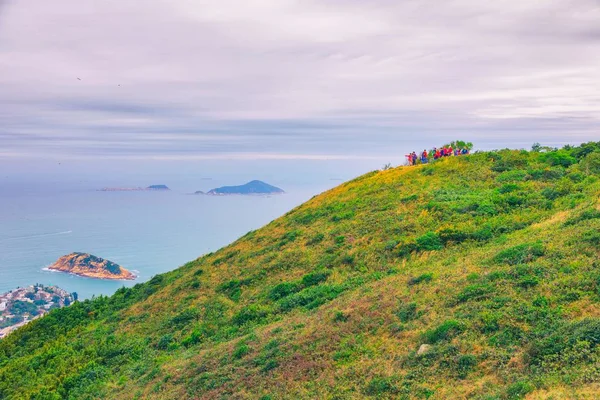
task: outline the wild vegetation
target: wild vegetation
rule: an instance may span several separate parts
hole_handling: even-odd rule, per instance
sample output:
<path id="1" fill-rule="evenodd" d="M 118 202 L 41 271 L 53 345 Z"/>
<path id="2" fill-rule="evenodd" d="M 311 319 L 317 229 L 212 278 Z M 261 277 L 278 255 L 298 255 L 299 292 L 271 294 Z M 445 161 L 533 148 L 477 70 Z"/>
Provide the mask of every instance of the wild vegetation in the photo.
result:
<path id="1" fill-rule="evenodd" d="M 0 398 L 67 399 L 106 398 L 250 398 L 254 399 L 365 398 L 448 399 L 593 398 L 600 389 L 600 142 L 555 150 L 479 152 L 467 157 L 449 157 L 425 166 L 392 168 L 367 174 L 318 196 L 261 229 L 249 233 L 227 247 L 131 288 L 118 290 L 113 296 L 78 302 L 35 321 L 0 342 Z"/>

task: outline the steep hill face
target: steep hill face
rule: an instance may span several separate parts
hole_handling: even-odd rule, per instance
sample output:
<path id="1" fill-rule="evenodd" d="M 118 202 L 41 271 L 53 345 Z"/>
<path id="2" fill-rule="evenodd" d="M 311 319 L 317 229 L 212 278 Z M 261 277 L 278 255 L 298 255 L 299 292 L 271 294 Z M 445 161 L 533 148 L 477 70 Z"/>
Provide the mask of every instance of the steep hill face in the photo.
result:
<path id="1" fill-rule="evenodd" d="M 231 245 L 129 289 L 120 289 L 115 295 L 74 304 L 31 323 L 0 342 L 0 398 L 166 398 L 265 398 L 437 398 L 515 399 L 520 398 L 594 398 L 600 387 L 600 143 L 546 153 L 531 153 L 507 150 L 446 159 L 430 165 L 372 172 L 318 196 L 261 229 L 247 234 Z"/>

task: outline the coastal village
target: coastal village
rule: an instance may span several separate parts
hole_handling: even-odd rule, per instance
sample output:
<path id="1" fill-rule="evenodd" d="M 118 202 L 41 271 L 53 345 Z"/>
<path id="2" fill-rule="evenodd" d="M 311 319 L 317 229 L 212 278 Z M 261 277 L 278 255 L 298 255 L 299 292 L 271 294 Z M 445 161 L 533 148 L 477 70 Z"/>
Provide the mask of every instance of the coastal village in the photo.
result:
<path id="1" fill-rule="evenodd" d="M 42 316 L 54 308 L 58 308 L 70 305 L 73 301 L 77 300 L 77 294 L 68 292 L 55 286 L 47 286 L 39 284 L 35 284 L 24 288 L 18 288 L 2 294 L 0 294 L 0 339 L 4 338 L 11 332 L 33 320 Z"/>

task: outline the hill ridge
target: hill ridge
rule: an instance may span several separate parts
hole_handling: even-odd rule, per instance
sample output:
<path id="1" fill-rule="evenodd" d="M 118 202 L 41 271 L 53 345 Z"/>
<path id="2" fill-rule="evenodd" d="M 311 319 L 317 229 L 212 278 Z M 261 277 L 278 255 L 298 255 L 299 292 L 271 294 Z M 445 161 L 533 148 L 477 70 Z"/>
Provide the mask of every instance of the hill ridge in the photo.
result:
<path id="1" fill-rule="evenodd" d="M 316 398 L 509 398 L 590 395 L 598 389 L 600 350 L 594 334 L 600 331 L 598 250 L 600 171 L 593 165 L 600 143 L 541 154 L 507 150 L 446 159 L 430 165 L 371 172 L 323 193 L 258 230 L 247 233 L 232 244 L 131 289 L 121 289 L 114 295 L 76 304 L 33 323 L 0 343 L 0 398 L 55 393 L 62 398 L 182 398 Z M 34 375 L 27 366 L 52 360 L 53 370 L 44 367 Z M 593 148 L 581 156 L 578 150 Z"/>

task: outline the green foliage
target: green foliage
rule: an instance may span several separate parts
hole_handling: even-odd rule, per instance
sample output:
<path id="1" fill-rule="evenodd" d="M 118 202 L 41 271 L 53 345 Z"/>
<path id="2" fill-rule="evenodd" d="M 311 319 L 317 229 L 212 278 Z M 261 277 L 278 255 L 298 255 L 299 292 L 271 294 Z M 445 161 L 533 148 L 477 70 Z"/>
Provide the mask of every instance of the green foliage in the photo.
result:
<path id="1" fill-rule="evenodd" d="M 441 250 L 443 247 L 443 245 L 438 234 L 433 232 L 428 232 L 421 236 L 416 239 L 417 250 L 424 251 Z"/>
<path id="2" fill-rule="evenodd" d="M 318 285 L 320 286 L 315 286 L 304 289 L 298 293 L 286 297 L 281 300 L 280 307 L 282 311 L 287 312 L 298 307 L 303 307 L 310 309 L 318 307 L 328 301 L 335 299 L 344 290 L 342 286 L 336 285 Z"/>
<path id="3" fill-rule="evenodd" d="M 506 394 L 506 399 L 511 400 L 523 399 L 528 394 L 535 390 L 535 386 L 531 383 L 527 381 L 519 381 L 510 385 L 507 389 Z"/>
<path id="4" fill-rule="evenodd" d="M 316 272 L 310 273 L 302 277 L 301 282 L 305 287 L 314 286 L 326 281 L 330 274 L 329 272 L 325 271 L 321 272 Z"/>
<path id="5" fill-rule="evenodd" d="M 423 334 L 423 338 L 426 343 L 433 344 L 451 339 L 456 336 L 463 332 L 465 328 L 464 324 L 456 320 L 447 320 L 437 327 L 433 329 L 427 331 Z"/>
<path id="6" fill-rule="evenodd" d="M 301 290 L 302 289 L 302 285 L 298 283 L 294 282 L 286 282 L 279 284 L 272 288 L 269 293 L 268 296 L 270 299 L 276 301 L 280 299 L 288 296 Z"/>
<path id="7" fill-rule="evenodd" d="M 544 255 L 545 252 L 543 244 L 538 242 L 539 243 L 525 243 L 503 250 L 494 257 L 494 261 L 497 263 L 505 263 L 510 265 L 514 265 L 531 262 Z"/>
<path id="8" fill-rule="evenodd" d="M 433 278 L 433 274 L 431 273 L 425 273 L 416 277 L 413 277 L 408 280 L 408 285 L 416 285 L 421 283 L 430 282 Z"/>
<path id="9" fill-rule="evenodd" d="M 386 394 L 393 394 L 398 392 L 398 389 L 395 384 L 392 378 L 388 377 L 376 377 L 369 381 L 369 382 L 365 388 L 364 393 L 369 396 L 380 396 Z"/>
<path id="10" fill-rule="evenodd" d="M 401 304 L 396 314 L 400 320 L 402 322 L 406 323 L 413 320 L 418 318 L 419 314 L 417 311 L 417 304 L 413 302 L 409 303 L 405 303 Z"/>

